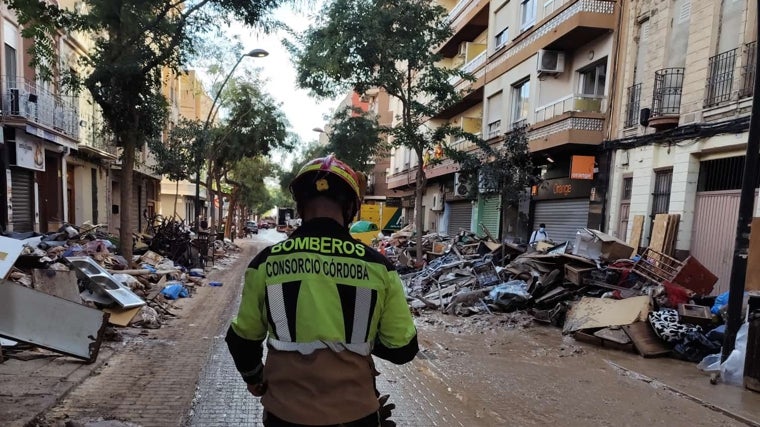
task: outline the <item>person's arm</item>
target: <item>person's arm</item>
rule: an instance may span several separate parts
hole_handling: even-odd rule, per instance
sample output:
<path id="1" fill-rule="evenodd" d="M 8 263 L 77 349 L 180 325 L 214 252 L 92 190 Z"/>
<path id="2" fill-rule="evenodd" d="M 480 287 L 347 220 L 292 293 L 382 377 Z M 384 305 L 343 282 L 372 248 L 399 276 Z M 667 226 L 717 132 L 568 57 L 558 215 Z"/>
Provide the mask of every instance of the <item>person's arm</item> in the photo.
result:
<path id="1" fill-rule="evenodd" d="M 537 231 L 533 231 L 529 240 L 529 244 L 534 244 L 537 236 Z"/>
<path id="2" fill-rule="evenodd" d="M 246 383 L 254 385 L 263 383 L 263 345 L 267 332 L 267 321 L 265 309 L 265 285 L 258 269 L 249 267 L 245 274 L 245 281 L 238 315 L 233 319 L 227 333 L 225 340 L 236 367 Z"/>
<path id="3" fill-rule="evenodd" d="M 416 330 L 404 293 L 403 286 L 398 275 L 395 271 L 389 271 L 389 285 L 385 300 L 384 309 L 380 319 L 378 333 L 372 354 L 380 358 L 396 364 L 403 364 L 413 360 L 419 350 Z"/>

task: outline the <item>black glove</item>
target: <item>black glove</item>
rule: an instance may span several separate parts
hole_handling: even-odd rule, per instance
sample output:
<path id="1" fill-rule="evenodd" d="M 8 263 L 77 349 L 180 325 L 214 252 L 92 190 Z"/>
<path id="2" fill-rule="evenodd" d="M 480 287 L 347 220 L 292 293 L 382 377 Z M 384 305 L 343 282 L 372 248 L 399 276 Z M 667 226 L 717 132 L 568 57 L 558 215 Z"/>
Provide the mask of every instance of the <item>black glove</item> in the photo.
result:
<path id="1" fill-rule="evenodd" d="M 387 403 L 390 395 L 386 394 L 379 397 L 378 400 L 380 404 L 379 414 L 380 422 L 380 427 L 396 427 L 396 423 L 390 419 L 393 409 L 395 409 L 395 404 L 391 403 Z"/>

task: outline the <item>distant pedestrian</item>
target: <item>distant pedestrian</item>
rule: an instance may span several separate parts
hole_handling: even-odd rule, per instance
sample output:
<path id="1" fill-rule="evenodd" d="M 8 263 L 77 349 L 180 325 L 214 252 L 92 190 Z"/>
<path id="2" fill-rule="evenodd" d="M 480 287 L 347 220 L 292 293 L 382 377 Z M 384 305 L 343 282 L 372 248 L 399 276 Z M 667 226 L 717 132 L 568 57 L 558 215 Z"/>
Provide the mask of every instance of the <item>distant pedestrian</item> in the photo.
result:
<path id="1" fill-rule="evenodd" d="M 530 245 L 534 245 L 541 241 L 549 240 L 548 235 L 545 228 L 545 224 L 541 223 L 538 229 L 533 231 L 530 238 L 529 243 Z"/>

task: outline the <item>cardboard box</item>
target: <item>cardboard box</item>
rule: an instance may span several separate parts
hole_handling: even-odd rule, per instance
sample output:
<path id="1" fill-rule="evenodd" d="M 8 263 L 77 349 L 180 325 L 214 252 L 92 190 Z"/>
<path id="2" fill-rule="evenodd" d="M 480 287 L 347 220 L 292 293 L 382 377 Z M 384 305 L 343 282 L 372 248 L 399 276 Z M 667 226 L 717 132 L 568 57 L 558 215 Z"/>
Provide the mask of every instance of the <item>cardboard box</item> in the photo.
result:
<path id="1" fill-rule="evenodd" d="M 599 259 L 611 262 L 621 259 L 628 259 L 634 254 L 635 250 L 633 247 L 622 241 L 598 230 L 586 229 L 582 229 L 577 231 L 575 244 L 573 250 L 573 254 L 586 257 L 594 260 Z"/>

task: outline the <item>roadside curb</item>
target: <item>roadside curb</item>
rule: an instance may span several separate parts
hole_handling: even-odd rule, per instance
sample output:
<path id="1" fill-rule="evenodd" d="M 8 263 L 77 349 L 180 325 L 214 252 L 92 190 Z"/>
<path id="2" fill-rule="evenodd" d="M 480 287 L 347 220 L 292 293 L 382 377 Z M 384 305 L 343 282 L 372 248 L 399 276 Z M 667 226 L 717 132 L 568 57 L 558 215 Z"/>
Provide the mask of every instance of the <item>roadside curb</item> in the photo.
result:
<path id="1" fill-rule="evenodd" d="M 623 375 L 649 384 L 656 387 L 667 390 L 678 396 L 694 402 L 706 408 L 731 418 L 747 425 L 755 427 L 760 427 L 760 423 L 756 421 L 749 419 L 729 410 L 688 393 L 684 391 L 653 378 L 627 368 L 609 360 L 606 360 L 608 364 Z"/>

